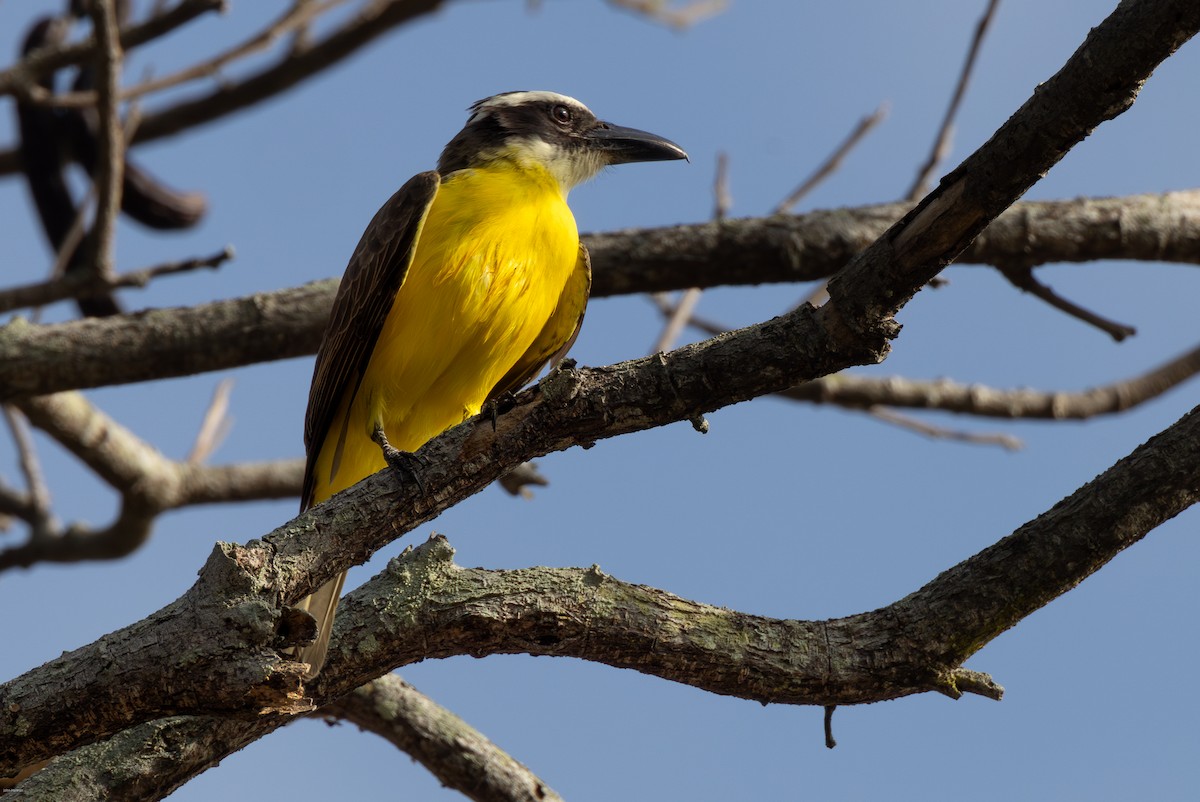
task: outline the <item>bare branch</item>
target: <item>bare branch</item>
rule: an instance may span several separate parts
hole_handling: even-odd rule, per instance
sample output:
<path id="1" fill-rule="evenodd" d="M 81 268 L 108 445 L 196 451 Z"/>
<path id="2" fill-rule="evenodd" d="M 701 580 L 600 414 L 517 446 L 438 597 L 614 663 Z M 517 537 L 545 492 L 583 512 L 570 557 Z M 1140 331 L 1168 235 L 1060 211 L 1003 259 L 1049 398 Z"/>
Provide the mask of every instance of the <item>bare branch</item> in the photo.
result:
<path id="1" fill-rule="evenodd" d="M 120 494 L 121 502 L 116 519 L 100 530 L 77 525 L 43 531 L 34 526 L 34 534 L 24 544 L 0 550 L 0 571 L 42 562 L 70 562 L 120 558 L 139 548 L 152 532 L 157 517 L 166 510 L 197 504 L 298 496 L 304 462 L 298 459 L 275 463 L 255 463 L 224 466 L 210 466 L 170 460 L 98 410 L 79 393 L 64 393 L 21 400 L 18 405 L 32 423 L 63 445 Z"/>
<path id="2" fill-rule="evenodd" d="M 0 410 L 8 425 L 17 449 L 19 465 L 24 476 L 27 489 L 20 514 L 31 525 L 31 539 L 37 540 L 45 539 L 56 525 L 51 510 L 50 496 L 30 432 L 27 420 L 20 410 L 9 404 L 2 404 Z"/>
<path id="3" fill-rule="evenodd" d="M 613 6 L 631 11 L 679 30 L 683 30 L 711 17 L 724 12 L 728 4 L 728 0 L 690 0 L 678 8 L 672 7 L 671 0 L 608 0 Z"/>
<path id="4" fill-rule="evenodd" d="M 316 17 L 346 2 L 346 0 L 325 0 L 325 2 L 306 2 L 294 4 L 279 17 L 247 40 L 209 59 L 161 78 L 150 79 L 120 92 L 120 99 L 127 101 L 202 78 L 213 76 L 232 63 L 269 47 L 281 38 L 305 26 Z M 42 99 L 44 103 L 60 106 L 88 106 L 96 104 L 96 92 L 82 91 L 50 96 Z"/>
<path id="5" fill-rule="evenodd" d="M 965 93 L 976 60 L 983 40 L 998 7 L 1000 0 L 990 0 L 977 26 L 955 89 L 928 159 L 921 168 L 906 196 L 910 201 L 915 201 L 928 192 L 930 182 L 941 162 L 947 158 L 951 148 L 954 126 L 953 122 Z"/>
<path id="6" fill-rule="evenodd" d="M 948 440 L 981 445 L 996 445 L 1012 452 L 1023 448 L 1022 440 L 1014 436 L 1002 433 L 987 433 L 963 431 L 934 425 L 893 411 L 884 407 L 872 407 L 866 410 L 869 414 L 877 419 L 932 439 Z"/>
<path id="7" fill-rule="evenodd" d="M 104 277 L 113 275 L 113 247 L 116 219 L 119 214 L 124 165 L 125 143 L 119 112 L 120 74 L 123 61 L 123 52 L 119 41 L 117 20 L 113 0 L 92 0 L 90 10 L 95 36 L 98 42 L 96 63 L 98 79 L 97 98 L 98 124 L 98 164 L 93 178 L 96 187 L 97 211 L 93 227 L 94 271 Z"/>
<path id="8" fill-rule="evenodd" d="M 593 297 L 700 287 L 817 281 L 832 276 L 913 208 L 907 203 L 809 212 L 804 215 L 738 219 L 651 229 L 597 233 L 584 237 L 592 257 L 594 276 Z M 1083 263 L 1107 259 L 1129 259 L 1200 265 L 1200 189 L 1181 192 L 1102 199 L 1017 203 L 991 223 L 955 263 L 998 265 L 1022 261 L 1032 266 L 1055 262 Z"/>
<path id="9" fill-rule="evenodd" d="M 191 307 L 36 327 L 18 320 L 0 328 L 0 399 L 186 375 L 315 353 L 337 288 L 333 279 L 297 287 Z M 583 238 L 593 256 L 593 297 L 677 289 L 820 279 L 840 269 L 910 207 L 904 203 L 803 214 L 587 235 Z M 1002 215 L 960 256 L 956 263 L 1004 264 L 1019 254 L 1037 263 L 1124 259 L 1200 264 L 1200 191 L 1191 191 L 1108 199 L 1018 203 Z"/>
<path id="10" fill-rule="evenodd" d="M 405 553 L 343 601 L 329 662 L 316 682 L 302 689 L 317 702 L 332 700 L 398 665 L 457 654 L 521 653 L 576 656 L 693 685 L 717 693 L 775 703 L 832 705 L 855 704 L 934 690 L 956 697 L 966 692 L 998 699 L 1002 691 L 987 675 L 961 669 L 961 663 L 1001 632 L 1077 584 L 1163 522 L 1200 500 L 1200 407 L 1045 513 L 887 608 L 827 621 L 776 620 L 717 608 L 605 575 L 597 569 L 463 569 L 452 563 L 453 551 L 441 536 Z M 246 710 L 246 698 L 270 702 L 284 717 L 300 711 L 290 673 L 271 648 L 279 600 L 303 591 L 291 545 L 301 531 L 311 545 L 324 534 L 362 541 L 370 529 L 395 527 L 397 483 L 385 472 L 340 496 L 341 503 L 319 505 L 254 545 L 217 549 L 194 588 L 159 614 L 0 686 L 0 770 L 14 768 L 171 710 Z M 259 715 L 234 749 L 280 725 L 281 715 Z M 174 648 L 180 626 L 200 653 Z M 361 543 L 339 547 L 358 553 Z"/>
<path id="11" fill-rule="evenodd" d="M 95 59 L 98 50 L 95 37 L 79 43 L 44 49 L 27 57 L 9 69 L 0 71 L 0 95 L 26 94 L 39 78 L 67 66 Z M 224 0 L 181 0 L 173 8 L 119 32 L 119 47 L 124 50 L 129 50 L 168 33 L 206 13 L 225 9 Z M 15 155 L 6 153 L 1 161 L 0 173 L 15 172 Z"/>
<path id="12" fill-rule="evenodd" d="M 104 278 L 91 273 L 71 272 L 54 279 L 0 290 L 0 313 L 28 307 L 36 307 L 107 289 L 145 287 L 156 278 L 204 269 L 216 269 L 235 255 L 232 247 L 227 246 L 224 250 L 207 257 L 195 258 L 165 263 Z"/>
<path id="13" fill-rule="evenodd" d="M 1091 325 L 1106 333 L 1118 342 L 1136 334 L 1136 328 L 1109 320 L 1072 302 L 1058 294 L 1051 288 L 1036 279 L 1030 267 L 1023 265 L 1000 265 L 999 270 L 1014 286 L 1037 297 L 1067 314 Z"/>
<path id="14" fill-rule="evenodd" d="M 207 94 L 146 115 L 133 142 L 145 142 L 176 134 L 234 113 L 293 87 L 354 53 L 359 49 L 394 28 L 432 12 L 444 4 L 445 0 L 381 0 L 373 3 L 364 4 L 358 14 L 302 52 L 286 52 L 274 63 L 243 79 L 222 85 Z"/>
<path id="15" fill-rule="evenodd" d="M 783 391 L 780 395 L 796 400 L 865 409 L 880 405 L 942 411 L 976 416 L 1013 419 L 1078 420 L 1125 411 L 1155 398 L 1200 373 L 1200 346 L 1142 374 L 1125 380 L 1077 392 L 1050 392 L 1027 389 L 1003 390 L 976 384 L 962 384 L 948 380 L 920 381 L 898 377 L 874 378 L 845 373 L 824 377 Z"/>
<path id="16" fill-rule="evenodd" d="M 229 398 L 233 385 L 232 378 L 225 378 L 218 383 L 203 419 L 191 451 L 186 459 L 188 463 L 196 464 L 205 462 L 227 435 L 230 424 L 228 416 Z"/>
<path id="17" fill-rule="evenodd" d="M 320 708 L 317 715 L 330 715 L 349 720 L 365 730 L 382 736 L 426 767 L 444 786 L 458 791 L 475 802 L 561 802 L 561 797 L 529 770 L 452 712 L 441 706 L 396 675 L 387 674 Z"/>
<path id="18" fill-rule="evenodd" d="M 656 300 L 662 302 L 658 305 L 667 319 L 662 332 L 649 353 L 655 353 L 670 350 L 687 324 L 701 297 L 703 290 L 697 287 L 690 287 L 683 292 L 677 304 L 672 308 L 663 296 L 659 296 Z M 713 187 L 714 201 L 713 220 L 718 223 L 726 218 L 732 205 L 732 197 L 729 190 L 728 169 L 728 155 L 724 152 L 718 152 L 717 164 Z"/>
<path id="19" fill-rule="evenodd" d="M 73 323 L 35 326 L 19 318 L 0 328 L 0 399 L 44 393 L 51 387 L 92 387 L 112 384 L 113 369 L 125 374 L 118 383 L 184 375 L 315 353 L 337 285 L 331 279 L 283 291 L 171 310 L 152 310 L 135 315 L 77 321 Z M 24 365 L 24 372 L 7 370 L 9 357 Z M 38 364 L 36 372 L 30 372 L 29 364 Z"/>
<path id="20" fill-rule="evenodd" d="M 885 120 L 890 110 L 889 105 L 885 102 L 880 104 L 874 112 L 862 118 L 843 141 L 827 159 L 786 198 L 775 207 L 773 214 L 786 214 L 804 197 L 839 168 L 846 155 L 875 127 Z"/>

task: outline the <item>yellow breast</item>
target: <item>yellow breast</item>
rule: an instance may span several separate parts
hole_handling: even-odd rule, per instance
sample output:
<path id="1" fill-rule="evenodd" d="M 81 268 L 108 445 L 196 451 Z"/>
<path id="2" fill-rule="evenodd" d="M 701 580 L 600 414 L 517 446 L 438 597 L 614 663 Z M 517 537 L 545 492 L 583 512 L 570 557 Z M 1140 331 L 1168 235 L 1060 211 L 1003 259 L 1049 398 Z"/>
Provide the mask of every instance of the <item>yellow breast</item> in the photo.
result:
<path id="1" fill-rule="evenodd" d="M 350 413 L 347 438 L 336 475 L 328 482 L 333 437 L 328 437 L 317 463 L 315 501 L 321 500 L 381 469 L 385 462 L 369 436 L 377 421 L 382 423 L 391 445 L 412 452 L 436 435 L 478 412 L 491 390 L 528 349 L 554 311 L 578 259 L 577 227 L 557 182 L 547 172 L 502 165 L 456 172 L 443 180 L 423 226 L 412 265 L 381 332 Z"/>

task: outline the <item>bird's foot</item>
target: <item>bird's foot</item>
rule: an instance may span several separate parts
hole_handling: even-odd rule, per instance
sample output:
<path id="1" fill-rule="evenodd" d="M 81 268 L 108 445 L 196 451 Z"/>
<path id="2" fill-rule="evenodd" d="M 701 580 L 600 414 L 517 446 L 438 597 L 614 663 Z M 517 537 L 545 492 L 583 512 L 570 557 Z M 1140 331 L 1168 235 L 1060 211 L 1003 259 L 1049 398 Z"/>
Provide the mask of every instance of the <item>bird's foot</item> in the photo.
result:
<path id="1" fill-rule="evenodd" d="M 496 431 L 498 419 L 499 415 L 512 409 L 515 405 L 516 391 L 510 390 L 490 398 L 485 401 L 480 410 L 480 414 L 485 417 L 490 419 L 493 431 Z"/>
<path id="2" fill-rule="evenodd" d="M 419 472 L 428 466 L 428 459 L 413 452 L 399 450 L 390 444 L 382 427 L 376 425 L 371 438 L 380 448 L 386 463 L 391 469 L 412 480 L 417 486 L 420 493 L 425 494 L 425 488 Z"/>

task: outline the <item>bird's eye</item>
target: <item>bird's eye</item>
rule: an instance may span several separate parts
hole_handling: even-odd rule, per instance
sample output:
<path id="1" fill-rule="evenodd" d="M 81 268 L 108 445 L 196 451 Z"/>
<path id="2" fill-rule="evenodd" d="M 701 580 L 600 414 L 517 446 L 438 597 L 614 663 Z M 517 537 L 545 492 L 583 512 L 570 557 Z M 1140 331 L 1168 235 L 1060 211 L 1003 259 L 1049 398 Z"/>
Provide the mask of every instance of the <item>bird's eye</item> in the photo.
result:
<path id="1" fill-rule="evenodd" d="M 571 110 L 567 107 L 563 105 L 555 105 L 551 113 L 554 120 L 561 125 L 566 125 L 571 123 L 573 116 Z"/>

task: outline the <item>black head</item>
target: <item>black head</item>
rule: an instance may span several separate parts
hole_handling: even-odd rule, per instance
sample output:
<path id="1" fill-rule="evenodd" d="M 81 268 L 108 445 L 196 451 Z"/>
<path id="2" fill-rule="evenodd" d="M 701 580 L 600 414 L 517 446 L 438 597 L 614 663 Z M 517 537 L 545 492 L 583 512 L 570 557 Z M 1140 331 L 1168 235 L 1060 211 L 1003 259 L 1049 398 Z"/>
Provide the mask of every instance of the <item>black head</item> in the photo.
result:
<path id="1" fill-rule="evenodd" d="M 605 166 L 630 162 L 683 159 L 688 157 L 680 147 L 662 137 L 598 120 L 588 108 L 573 98 L 547 91 L 527 91 L 498 94 L 471 105 L 471 115 L 466 125 L 444 149 L 437 167 L 443 174 L 500 160 L 508 160 L 521 164 L 538 165 L 549 171 L 566 191 L 592 177 Z"/>

